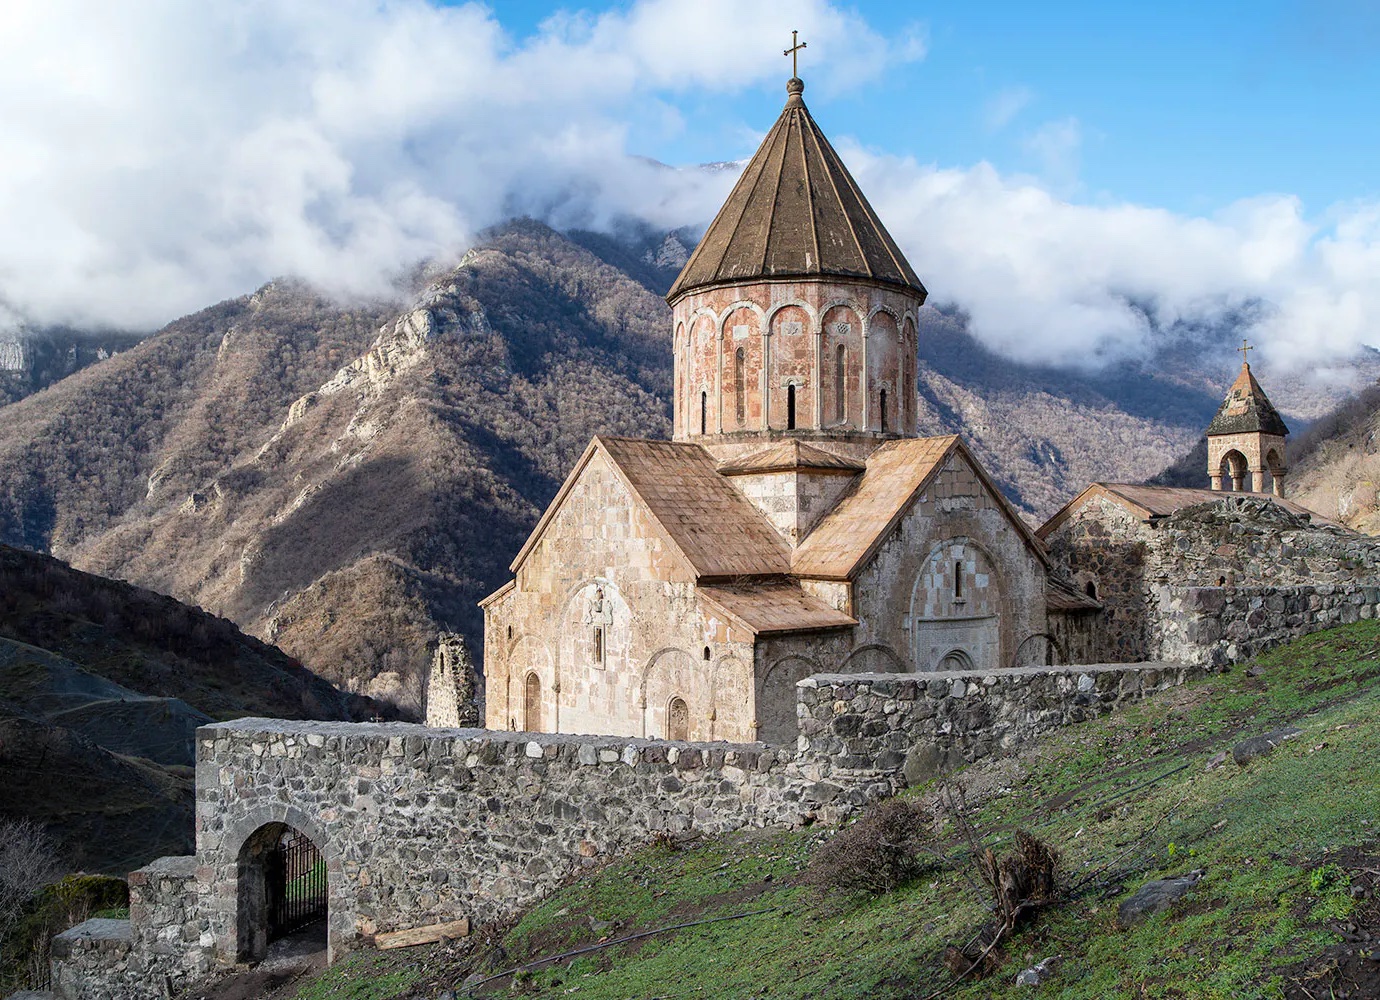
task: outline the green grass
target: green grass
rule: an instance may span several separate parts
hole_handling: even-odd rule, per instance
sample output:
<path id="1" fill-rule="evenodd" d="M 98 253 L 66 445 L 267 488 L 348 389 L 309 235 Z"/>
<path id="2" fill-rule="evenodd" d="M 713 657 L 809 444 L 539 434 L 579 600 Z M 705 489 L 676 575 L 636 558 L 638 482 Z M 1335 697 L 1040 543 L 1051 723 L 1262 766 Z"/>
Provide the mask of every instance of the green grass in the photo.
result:
<path id="1" fill-rule="evenodd" d="M 293 1000 L 389 1000 L 400 993 L 406 994 L 407 989 L 421 977 L 421 970 L 414 966 L 397 967 L 396 963 L 387 961 L 379 952 L 356 952 L 328 969 L 315 979 L 301 987 Z"/>
<path id="2" fill-rule="evenodd" d="M 696 919 L 766 910 L 744 918 L 688 928 L 562 961 L 490 986 L 491 995 L 621 1000 L 632 998 L 889 998 L 1030 996 L 1012 983 L 1018 970 L 1056 953 L 1065 959 L 1040 995 L 1068 998 L 1277 998 L 1338 935 L 1328 926 L 1353 912 L 1344 848 L 1379 851 L 1380 785 L 1374 767 L 1380 748 L 1380 623 L 1364 622 L 1297 641 L 1252 662 L 1259 676 L 1247 678 L 1245 664 L 1101 720 L 1062 730 L 1025 755 L 1010 788 L 972 808 L 969 819 L 982 843 L 1001 852 L 1021 827 L 1061 850 L 1065 885 L 1082 887 L 1069 898 L 1043 911 L 1002 948 L 1002 966 L 988 977 L 955 982 L 940 960 L 946 944 L 964 944 L 988 918 L 964 838 L 950 821 L 938 845 L 946 857 L 940 872 L 879 898 L 846 898 L 805 885 L 798 877 L 821 833 L 812 831 L 743 833 L 679 851 L 651 846 L 569 886 L 530 911 L 503 938 L 504 958 L 481 960 L 486 973 L 628 934 Z M 1114 923 L 1118 903 L 1148 879 L 1200 868 L 1207 874 L 1178 908 L 1123 932 Z M 1287 723 L 1305 732 L 1242 769 L 1230 761 L 1208 771 L 1207 760 L 1244 738 Z M 953 786 L 973 779 L 962 772 L 948 778 Z"/>

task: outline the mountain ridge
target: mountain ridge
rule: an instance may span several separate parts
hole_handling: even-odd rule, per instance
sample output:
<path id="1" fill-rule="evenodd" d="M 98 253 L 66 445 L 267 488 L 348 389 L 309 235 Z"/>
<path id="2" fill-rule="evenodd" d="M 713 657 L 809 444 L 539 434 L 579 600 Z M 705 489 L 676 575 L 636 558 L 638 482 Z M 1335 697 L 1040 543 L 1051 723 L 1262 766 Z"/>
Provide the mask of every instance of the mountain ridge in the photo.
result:
<path id="1" fill-rule="evenodd" d="M 419 267 L 410 301 L 337 304 L 288 279 L 176 321 L 143 343 L 0 410 L 0 540 L 58 553 L 83 569 L 131 580 L 206 608 L 281 646 L 331 681 L 420 715 L 431 651 L 440 631 L 461 631 L 478 657 L 482 651 L 482 617 L 475 603 L 507 579 L 507 564 L 593 434 L 668 437 L 671 375 L 669 309 L 662 300 L 692 235 L 633 227 L 613 235 L 579 231 L 563 234 L 529 218 L 496 228 L 453 265 Z M 1200 436 L 1229 381 L 1232 330 L 1188 331 L 1158 357 L 1084 372 L 1024 365 L 998 357 L 972 337 L 961 314 L 926 308 L 921 317 L 920 419 L 923 433 L 961 432 L 1029 520 L 1049 514 L 1091 480 L 1137 480 L 1152 477 Z M 1305 379 L 1267 387 L 1292 421 L 1321 406 Z"/>

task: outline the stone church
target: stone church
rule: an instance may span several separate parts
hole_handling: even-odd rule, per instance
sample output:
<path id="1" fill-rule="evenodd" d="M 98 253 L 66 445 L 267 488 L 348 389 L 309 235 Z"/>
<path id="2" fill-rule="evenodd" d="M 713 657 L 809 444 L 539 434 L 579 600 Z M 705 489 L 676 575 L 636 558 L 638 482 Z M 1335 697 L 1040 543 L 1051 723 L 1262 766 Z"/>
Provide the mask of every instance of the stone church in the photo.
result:
<path id="1" fill-rule="evenodd" d="M 493 729 L 706 740 L 793 742 L 796 734 L 796 682 L 817 673 L 981 669 L 1047 663 L 1046 612 L 1049 562 L 1046 551 L 959 437 L 916 437 L 917 314 L 927 291 L 804 104 L 802 81 L 792 77 L 784 109 L 666 297 L 673 310 L 674 440 L 594 438 L 511 565 L 515 579 L 484 600 L 486 724 Z M 1065 604 L 1082 599 L 1065 588 L 1055 597 Z"/>

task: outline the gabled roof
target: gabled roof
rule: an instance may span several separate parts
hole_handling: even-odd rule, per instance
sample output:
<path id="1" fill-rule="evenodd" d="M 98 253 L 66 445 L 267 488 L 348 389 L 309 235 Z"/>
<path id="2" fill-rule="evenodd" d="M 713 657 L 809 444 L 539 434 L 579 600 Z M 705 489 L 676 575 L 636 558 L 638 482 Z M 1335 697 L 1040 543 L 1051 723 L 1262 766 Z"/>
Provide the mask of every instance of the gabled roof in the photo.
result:
<path id="1" fill-rule="evenodd" d="M 850 627 L 858 624 L 856 619 L 831 607 L 818 598 L 805 593 L 798 583 L 784 580 L 756 582 L 747 586 L 724 585 L 703 585 L 697 588 L 698 594 L 714 609 L 718 611 L 733 624 L 757 635 L 809 631 Z"/>
<path id="2" fill-rule="evenodd" d="M 698 444 L 595 436 L 511 565 L 515 573 L 566 499 L 594 453 L 603 452 L 636 500 L 641 503 L 663 531 L 667 540 L 699 578 L 785 574 L 790 568 L 788 545 L 766 518 L 719 474 L 711 456 Z"/>
<path id="3" fill-rule="evenodd" d="M 1339 527 L 1344 526 L 1298 504 L 1270 494 L 1218 491 L 1191 488 L 1109 483 L 1092 483 L 1051 517 L 1036 533 L 1042 539 L 1046 538 L 1093 498 L 1103 497 L 1123 508 L 1142 521 L 1151 522 L 1171 515 L 1186 508 L 1212 502 L 1233 499 L 1249 499 L 1273 503 L 1297 516 L 1310 518 L 1311 523 Z"/>
<path id="4" fill-rule="evenodd" d="M 809 471 L 831 473 L 855 473 L 863 471 L 866 463 L 834 454 L 793 439 L 776 443 L 765 449 L 741 458 L 728 460 L 718 466 L 718 472 L 726 476 L 784 471 Z"/>
<path id="5" fill-rule="evenodd" d="M 1046 608 L 1051 611 L 1091 611 L 1103 609 L 1103 603 L 1062 580 L 1049 575 L 1047 579 L 1046 598 Z"/>
<path id="6" fill-rule="evenodd" d="M 760 279 L 832 276 L 862 278 L 909 289 L 924 298 L 925 289 L 837 154 L 810 115 L 802 99 L 803 83 L 795 78 L 788 85 L 789 96 L 783 112 L 743 172 L 740 179 L 667 295 L 668 302 L 695 288 Z"/>
<path id="7" fill-rule="evenodd" d="M 1273 435 L 1286 436 L 1289 432 L 1284 422 L 1269 400 L 1252 373 L 1248 363 L 1243 363 L 1241 371 L 1229 390 L 1225 399 L 1205 433 L 1210 436 L 1238 433 L 1260 432 Z"/>
<path id="8" fill-rule="evenodd" d="M 1047 564 L 1049 558 L 1042 544 L 1008 502 L 958 436 L 951 436 L 897 440 L 885 443 L 868 457 L 864 473 L 848 495 L 817 525 L 794 552 L 791 572 L 798 577 L 841 580 L 851 579 L 862 570 L 911 505 L 953 454 L 961 454 L 1032 550 Z"/>

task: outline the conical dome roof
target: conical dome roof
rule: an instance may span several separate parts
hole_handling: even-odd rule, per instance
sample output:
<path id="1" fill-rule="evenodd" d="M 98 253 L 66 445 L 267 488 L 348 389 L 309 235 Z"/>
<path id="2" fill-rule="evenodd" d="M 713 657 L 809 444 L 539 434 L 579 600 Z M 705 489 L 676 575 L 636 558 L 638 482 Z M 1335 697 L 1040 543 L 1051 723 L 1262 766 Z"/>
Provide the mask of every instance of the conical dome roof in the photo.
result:
<path id="1" fill-rule="evenodd" d="M 1289 433 L 1286 425 L 1253 375 L 1248 363 L 1243 363 L 1242 369 L 1206 432 L 1209 436 L 1226 434 L 1259 432 L 1274 435 L 1285 436 Z"/>
<path id="2" fill-rule="evenodd" d="M 710 226 L 667 296 L 669 302 L 689 291 L 707 286 L 771 279 L 831 276 L 867 279 L 905 287 L 924 297 L 925 288 L 879 219 L 841 159 L 812 118 L 801 97 L 803 83 L 794 77 L 788 84 L 788 98 L 782 114 L 742 174 L 731 195 Z"/>

